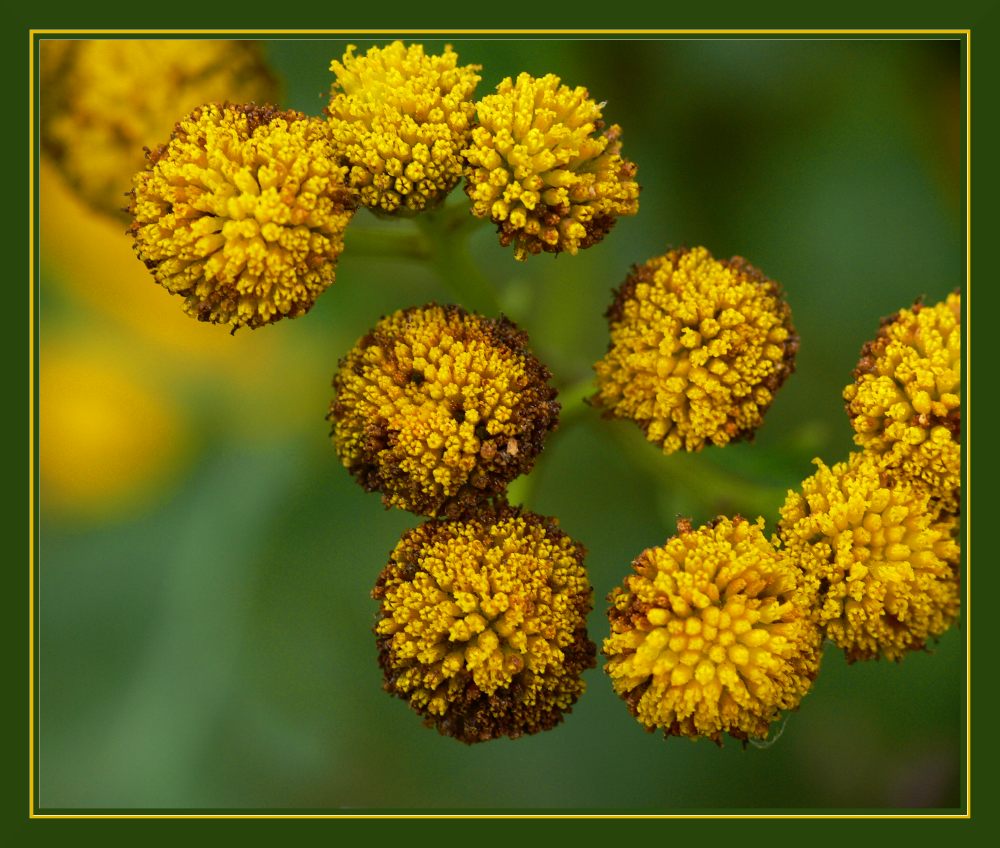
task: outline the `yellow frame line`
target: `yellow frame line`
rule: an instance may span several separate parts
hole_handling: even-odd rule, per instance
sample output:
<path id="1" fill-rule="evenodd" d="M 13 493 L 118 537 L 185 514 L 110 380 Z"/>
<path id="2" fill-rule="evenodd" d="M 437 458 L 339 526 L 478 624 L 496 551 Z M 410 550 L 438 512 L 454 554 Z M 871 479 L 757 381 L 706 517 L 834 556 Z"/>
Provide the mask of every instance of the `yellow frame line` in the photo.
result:
<path id="1" fill-rule="evenodd" d="M 44 814 L 35 812 L 35 734 L 34 667 L 35 657 L 34 584 L 35 576 L 34 381 L 35 367 L 34 344 L 35 303 L 34 235 L 34 107 L 35 85 L 34 51 L 35 35 L 118 34 L 153 34 L 161 36 L 183 34 L 325 35 L 379 35 L 392 34 L 435 35 L 481 34 L 598 35 L 719 35 L 723 34 L 768 35 L 814 34 L 867 35 L 964 35 L 966 39 L 966 292 L 964 296 L 966 343 L 966 380 L 971 378 L 971 328 L 969 324 L 971 287 L 971 29 L 552 29 L 396 29 L 261 30 L 255 29 L 29 29 L 29 819 L 64 819 L 95 818 L 113 819 L 206 818 L 343 818 L 347 819 L 396 818 L 688 818 L 834 818 L 881 819 L 910 818 L 971 819 L 971 604 L 965 604 L 967 701 L 966 708 L 966 812 L 962 814 L 843 814 L 636 814 L 454 814 L 170 814 Z M 972 475 L 968 456 L 971 451 L 971 392 L 966 388 L 966 493 L 964 506 L 966 519 L 966 562 L 971 563 L 971 501 L 968 493 Z M 971 568 L 966 568 L 965 582 L 966 598 L 971 597 Z"/>

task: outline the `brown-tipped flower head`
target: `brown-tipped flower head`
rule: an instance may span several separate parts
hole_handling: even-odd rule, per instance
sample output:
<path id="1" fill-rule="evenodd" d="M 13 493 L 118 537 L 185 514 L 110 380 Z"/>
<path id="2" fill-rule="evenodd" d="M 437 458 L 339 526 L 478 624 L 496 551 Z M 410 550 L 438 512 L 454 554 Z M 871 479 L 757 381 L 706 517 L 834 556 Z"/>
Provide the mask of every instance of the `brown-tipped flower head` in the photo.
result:
<path id="1" fill-rule="evenodd" d="M 586 635 L 586 617 L 592 606 L 592 591 L 583 563 L 585 550 L 559 529 L 554 520 L 506 507 L 466 521 L 429 521 L 403 535 L 377 582 L 373 595 L 381 604 L 375 632 L 386 691 L 403 699 L 441 733 L 470 744 L 503 736 L 514 737 L 546 730 L 559 723 L 586 687 L 580 674 L 595 664 L 595 646 Z"/>
<path id="2" fill-rule="evenodd" d="M 343 234 L 356 205 L 344 182 L 344 171 L 333 163 L 326 121 L 266 106 L 209 105 L 199 107 L 178 123 L 169 143 L 150 153 L 147 168 L 136 176 L 130 208 L 135 249 L 162 287 L 183 297 L 185 311 L 202 321 L 254 328 L 284 318 L 306 314 L 318 296 L 334 281 L 336 260 L 343 248 Z"/>
<path id="3" fill-rule="evenodd" d="M 277 99 L 277 85 L 262 56 L 259 44 L 248 41 L 97 39 L 41 42 L 41 142 L 75 190 L 92 205 L 107 213 L 122 216 L 132 175 L 144 167 L 143 148 L 154 146 L 169 134 L 178 116 L 211 101 L 262 102 Z"/>
<path id="4" fill-rule="evenodd" d="M 383 48 L 372 47 L 364 56 L 355 56 L 352 44 L 340 61 L 332 61 L 331 69 L 336 75 L 328 111 L 335 151 L 340 161 L 349 166 L 349 184 L 359 192 L 362 204 L 382 213 L 414 213 L 437 204 L 455 187 L 462 175 L 461 149 L 467 144 L 475 106 L 472 99 L 479 78 L 477 65 L 458 66 L 458 57 L 448 45 L 442 55 L 426 55 L 421 44 L 405 47 L 399 40 Z"/>
<path id="5" fill-rule="evenodd" d="M 778 537 L 807 577 L 817 623 L 828 639 L 844 650 L 849 661 L 885 657 L 899 661 L 908 650 L 923 648 L 928 639 L 939 636 L 953 624 L 960 609 L 959 548 L 953 537 L 958 525 L 954 515 L 937 520 L 925 487 L 897 481 L 890 485 L 880 471 L 877 458 L 863 451 L 830 468 L 817 458 L 817 472 L 802 483 L 801 492 L 790 491 L 782 511 Z"/>
<path id="6" fill-rule="evenodd" d="M 743 259 L 715 260 L 705 248 L 673 250 L 634 269 L 617 292 L 609 310 L 610 340 L 608 352 L 595 366 L 599 390 L 592 402 L 607 409 L 606 415 L 637 421 L 649 440 L 669 453 L 679 450 L 697 451 L 707 444 L 721 445 L 753 435 L 778 389 L 793 370 L 798 338 L 791 323 L 791 312 L 777 285 Z"/>
<path id="7" fill-rule="evenodd" d="M 739 739 L 764 738 L 781 711 L 796 708 L 818 672 L 820 635 L 811 618 L 800 574 L 788 556 L 774 548 L 762 533 L 763 521 L 721 518 L 696 530 L 685 520 L 678 521 L 678 532 L 661 547 L 647 549 L 633 562 L 634 573 L 609 595 L 611 634 L 602 647 L 612 684 L 639 722 L 651 731 L 660 727 L 666 736 L 706 737 L 721 742 L 723 732 Z"/>
<path id="8" fill-rule="evenodd" d="M 855 431 L 855 442 L 878 459 L 879 466 L 893 476 L 924 484 L 940 507 L 952 512 L 958 509 L 961 481 L 961 406 L 961 297 L 957 292 L 931 307 L 919 303 L 885 320 L 875 340 L 866 344 L 855 372 L 855 382 L 844 389 L 845 404 Z"/>
<path id="9" fill-rule="evenodd" d="M 513 478 L 530 470 L 548 431 L 556 427 L 559 409 L 555 390 L 547 384 L 550 373 L 527 348 L 527 336 L 506 318 L 488 319 L 449 305 L 405 309 L 383 319 L 342 359 L 333 383 L 335 395 L 328 418 L 333 422 L 332 437 L 342 461 L 367 491 L 381 490 L 384 503 L 421 514 L 457 516 L 503 492 Z"/>
<path id="10" fill-rule="evenodd" d="M 573 254 L 602 240 L 618 217 L 637 213 L 639 186 L 635 180 L 636 165 L 620 156 L 621 130 L 616 124 L 605 130 L 602 118 L 602 105 L 592 100 L 584 87 L 569 88 L 552 74 L 537 79 L 524 72 L 515 81 L 508 77 L 498 85 L 495 94 L 484 97 L 476 106 L 479 125 L 473 129 L 470 146 L 463 152 L 467 161 L 465 190 L 472 201 L 472 214 L 496 222 L 502 245 L 514 245 L 516 259 L 524 260 L 529 254 L 566 252 Z"/>

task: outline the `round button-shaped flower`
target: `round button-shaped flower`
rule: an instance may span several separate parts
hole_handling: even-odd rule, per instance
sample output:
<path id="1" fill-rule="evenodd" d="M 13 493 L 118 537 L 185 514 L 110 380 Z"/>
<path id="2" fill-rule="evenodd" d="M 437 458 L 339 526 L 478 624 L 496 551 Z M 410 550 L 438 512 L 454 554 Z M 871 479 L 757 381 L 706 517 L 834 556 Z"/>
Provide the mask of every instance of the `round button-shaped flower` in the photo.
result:
<path id="1" fill-rule="evenodd" d="M 734 440 L 752 437 L 779 388 L 792 372 L 799 341 L 791 322 L 791 312 L 778 286 L 742 258 L 715 260 L 706 248 L 672 250 L 635 268 L 617 292 L 607 314 L 611 334 L 608 352 L 595 366 L 599 391 L 591 402 L 605 409 L 608 417 L 631 419 L 640 425 L 649 441 L 661 446 L 665 454 L 679 450 L 698 451 L 707 444 L 722 446 Z"/>
<path id="2" fill-rule="evenodd" d="M 678 521 L 678 533 L 662 546 L 645 550 L 633 563 L 634 573 L 609 595 L 611 634 L 602 647 L 612 684 L 639 722 L 651 731 L 660 728 L 666 736 L 706 737 L 720 743 L 724 732 L 738 739 L 763 738 L 782 711 L 796 708 L 818 674 L 820 635 L 809 614 L 808 600 L 798 571 L 789 557 L 775 548 L 762 533 L 763 518 L 753 524 L 742 518 L 720 518 L 695 530 L 687 520 Z"/>
<path id="3" fill-rule="evenodd" d="M 81 196 L 99 210 L 121 217 L 133 174 L 144 167 L 143 147 L 153 147 L 171 131 L 178 117 L 205 102 L 267 102 L 277 98 L 278 84 L 264 61 L 259 43 L 239 41 L 148 39 L 83 39 L 70 41 L 42 41 L 40 48 L 41 74 L 41 138 L 44 149 L 51 155 L 68 181 Z"/>
<path id="4" fill-rule="evenodd" d="M 383 48 L 372 47 L 362 56 L 356 56 L 352 44 L 340 61 L 333 61 L 330 68 L 336 76 L 328 109 L 333 145 L 339 160 L 349 166 L 349 182 L 365 206 L 382 213 L 415 213 L 439 203 L 462 178 L 461 150 L 467 143 L 475 107 L 472 98 L 479 78 L 477 65 L 459 66 L 457 54 L 448 45 L 442 55 L 426 55 L 422 45 L 405 46 L 399 40 Z"/>
<path id="5" fill-rule="evenodd" d="M 343 248 L 343 234 L 356 206 L 354 196 L 344 185 L 344 170 L 334 164 L 325 121 L 268 106 L 210 104 L 198 108 L 178 123 L 169 143 L 149 153 L 147 169 L 136 175 L 130 208 L 135 251 L 162 287 L 184 298 L 184 309 L 199 320 L 255 328 L 281 319 L 306 314 L 318 296 L 334 281 L 336 261 Z"/>
<path id="6" fill-rule="evenodd" d="M 844 389 L 844 400 L 855 431 L 855 442 L 867 452 L 877 456 L 880 467 L 898 477 L 924 484 L 943 509 L 953 512 L 958 509 L 961 483 L 961 297 L 955 292 L 939 303 L 929 306 L 918 303 L 883 321 L 876 339 L 865 344 L 860 361 L 854 373 L 855 382 Z"/>
<path id="7" fill-rule="evenodd" d="M 547 434 L 557 423 L 559 410 L 555 389 L 548 384 L 550 373 L 527 348 L 527 335 L 505 318 L 487 319 L 457 307 L 432 305 L 403 310 L 383 319 L 342 359 L 333 382 L 335 396 L 328 417 L 333 424 L 332 439 L 343 463 L 367 491 L 381 491 L 384 503 L 422 514 L 456 517 L 503 492 L 511 479 L 530 470 Z"/>
<path id="8" fill-rule="evenodd" d="M 557 726 L 586 687 L 581 672 L 595 665 L 595 646 L 586 635 L 586 617 L 592 606 L 592 591 L 583 563 L 585 549 L 559 529 L 554 520 L 505 506 L 464 521 L 431 520 L 404 534 L 378 579 L 372 596 L 381 603 L 375 631 L 386 691 L 405 700 L 439 732 L 468 743 L 535 733 Z"/>
<path id="9" fill-rule="evenodd" d="M 778 535 L 789 554 L 805 573 L 813 602 L 815 620 L 828 639 L 844 650 L 849 661 L 883 657 L 899 661 L 909 650 L 922 649 L 930 638 L 941 636 L 955 621 L 960 611 L 959 547 L 954 538 L 958 519 L 945 513 L 940 520 L 925 487 L 901 481 L 887 482 L 876 457 L 866 452 L 859 452 L 830 468 L 817 458 L 817 472 L 803 482 L 800 492 L 790 492 L 782 509 Z"/>
<path id="10" fill-rule="evenodd" d="M 513 244 L 517 260 L 542 252 L 573 254 L 602 240 L 619 216 L 632 215 L 638 211 L 639 184 L 635 181 L 636 165 L 621 156 L 621 129 L 616 125 L 604 129 L 602 105 L 591 99 L 586 88 L 566 86 L 552 73 L 538 79 L 522 72 L 515 81 L 508 77 L 497 86 L 496 93 L 483 98 L 476 106 L 478 125 L 472 130 L 471 141 L 464 153 L 466 161 L 466 192 L 472 201 L 472 214 L 496 222 L 502 246 Z"/>

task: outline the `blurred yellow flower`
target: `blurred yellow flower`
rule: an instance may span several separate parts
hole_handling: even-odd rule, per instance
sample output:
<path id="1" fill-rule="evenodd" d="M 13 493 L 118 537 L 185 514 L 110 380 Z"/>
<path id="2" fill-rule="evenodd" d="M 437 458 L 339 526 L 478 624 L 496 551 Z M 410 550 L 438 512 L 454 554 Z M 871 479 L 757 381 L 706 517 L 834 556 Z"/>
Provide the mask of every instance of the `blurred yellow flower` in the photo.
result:
<path id="1" fill-rule="evenodd" d="M 553 519 L 507 507 L 464 521 L 428 521 L 403 535 L 372 592 L 381 605 L 375 631 L 386 691 L 403 699 L 441 733 L 470 743 L 539 732 L 557 725 L 586 688 L 580 674 L 594 665 L 595 646 L 586 635 L 586 617 L 592 606 L 592 590 L 583 564 L 584 548 L 561 531 Z"/>
<path id="2" fill-rule="evenodd" d="M 43 147 L 58 164 L 69 182 L 87 201 L 106 213 L 122 216 L 133 174 L 144 166 L 143 147 L 153 147 L 169 134 L 178 117 L 205 102 L 229 100 L 235 102 L 274 101 L 279 93 L 277 83 L 265 64 L 259 43 L 235 41 L 146 39 L 40 40 L 41 136 Z"/>
<path id="3" fill-rule="evenodd" d="M 908 650 L 922 649 L 929 638 L 941 636 L 955 621 L 960 609 L 959 548 L 954 538 L 958 519 L 948 514 L 938 521 L 925 487 L 898 480 L 889 486 L 880 472 L 878 458 L 866 452 L 858 452 L 831 468 L 816 459 L 817 472 L 803 482 L 800 492 L 790 491 L 781 512 L 779 539 L 807 577 L 816 620 L 827 638 L 844 650 L 849 661 L 884 657 L 899 661 Z"/>
<path id="4" fill-rule="evenodd" d="M 479 125 L 473 129 L 470 144 L 463 154 L 467 160 L 465 189 L 472 202 L 472 214 L 496 222 L 503 246 L 514 244 L 515 257 L 520 260 L 543 251 L 575 253 L 602 240 L 619 216 L 637 213 L 639 186 L 635 179 L 636 165 L 620 156 L 621 130 L 616 124 L 604 131 L 602 108 L 583 87 L 569 88 L 552 74 L 537 79 L 524 72 L 514 81 L 508 77 L 497 86 L 496 93 L 483 98 L 476 106 Z"/>
<path id="5" fill-rule="evenodd" d="M 611 634 L 604 642 L 605 666 L 615 689 L 641 724 L 651 731 L 659 727 L 667 736 L 707 737 L 719 743 L 724 732 L 738 739 L 763 738 L 782 711 L 796 708 L 818 674 L 821 638 L 811 616 L 800 573 L 787 555 L 775 549 L 763 534 L 763 518 L 753 524 L 742 518 L 720 518 L 695 530 L 687 520 L 678 521 L 678 533 L 662 546 L 645 550 L 633 563 L 634 573 L 609 595 Z"/>
<path id="6" fill-rule="evenodd" d="M 39 463 L 40 503 L 43 510 L 61 514 L 104 519 L 142 507 L 165 488 L 183 470 L 190 453 L 190 424 L 174 400 L 150 382 L 149 372 L 122 358 L 119 351 L 83 332 L 61 337 L 49 332 L 41 345 L 39 360 Z"/>
<path id="7" fill-rule="evenodd" d="M 608 416 L 634 420 L 644 430 L 647 440 L 661 446 L 665 454 L 679 450 L 698 451 L 707 444 L 722 446 L 734 440 L 752 437 L 779 388 L 792 372 L 799 341 L 791 322 L 791 312 L 777 285 L 743 259 L 715 260 L 706 248 L 672 250 L 633 269 L 617 293 L 607 313 L 611 337 L 607 354 L 594 365 L 599 389 L 593 404 L 606 408 Z"/>
<path id="8" fill-rule="evenodd" d="M 335 152 L 341 162 L 349 166 L 349 185 L 359 191 L 362 204 L 385 213 L 413 213 L 438 204 L 462 178 L 461 149 L 467 144 L 474 108 L 472 98 L 479 79 L 477 65 L 458 66 L 458 57 L 448 45 L 442 55 L 426 55 L 421 44 L 406 47 L 399 40 L 383 48 L 371 47 L 364 56 L 354 56 L 355 46 L 349 46 L 341 61 L 332 61 L 330 70 L 336 75 L 328 111 Z"/>
<path id="9" fill-rule="evenodd" d="M 855 382 L 845 388 L 844 397 L 858 445 L 876 457 L 881 468 L 897 477 L 926 485 L 935 501 L 947 511 L 958 510 L 961 482 L 961 297 L 955 292 L 944 301 L 930 306 L 919 303 L 884 320 L 875 340 L 865 344 L 855 375 Z"/>
<path id="10" fill-rule="evenodd" d="M 333 163 L 325 121 L 267 106 L 205 105 L 178 123 L 169 143 L 151 152 L 146 170 L 136 175 L 130 208 L 136 252 L 164 288 L 185 298 L 185 311 L 202 321 L 255 328 L 283 318 L 304 315 L 334 279 L 336 261 L 343 248 L 343 233 L 355 209 L 355 198 L 343 184 L 344 172 Z"/>

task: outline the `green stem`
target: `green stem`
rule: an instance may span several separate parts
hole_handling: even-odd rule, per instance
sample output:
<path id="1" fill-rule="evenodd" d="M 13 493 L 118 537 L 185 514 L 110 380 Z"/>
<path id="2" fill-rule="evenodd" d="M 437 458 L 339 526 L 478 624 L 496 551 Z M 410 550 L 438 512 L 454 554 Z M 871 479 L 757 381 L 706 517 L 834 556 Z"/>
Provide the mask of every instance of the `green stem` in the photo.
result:
<path id="1" fill-rule="evenodd" d="M 496 291 L 471 258 L 466 241 L 467 230 L 477 221 L 467 213 L 460 217 L 448 208 L 422 214 L 413 218 L 424 235 L 426 245 L 429 251 L 428 259 L 435 266 L 442 281 L 456 298 L 458 304 L 470 310 L 490 316 L 499 315 L 502 310 Z"/>
<path id="2" fill-rule="evenodd" d="M 561 409 L 558 430 L 549 436 L 549 440 L 558 433 L 564 432 L 581 419 L 590 410 L 586 400 L 593 392 L 592 381 L 587 378 L 560 390 L 558 398 L 561 404 Z M 548 453 L 543 452 L 538 458 L 532 471 L 528 475 L 523 475 L 512 482 L 508 488 L 508 499 L 513 504 L 522 506 L 528 509 L 532 508 L 535 493 L 537 489 L 541 473 L 545 470 Z"/>
<path id="3" fill-rule="evenodd" d="M 636 468 L 659 485 L 682 486 L 706 506 L 712 508 L 719 502 L 719 493 L 735 494 L 746 507 L 755 514 L 771 515 L 775 510 L 774 505 L 781 503 L 786 493 L 784 489 L 771 486 L 763 486 L 732 474 L 699 455 L 678 453 L 671 456 L 657 456 L 655 446 L 639 440 L 619 426 L 613 426 L 614 435 L 622 449 Z"/>
<path id="4" fill-rule="evenodd" d="M 420 232 L 401 232 L 395 228 L 368 228 L 362 227 L 348 227 L 345 236 L 345 252 L 349 255 L 382 258 L 397 258 L 425 260 L 430 259 L 430 251 Z"/>
<path id="5" fill-rule="evenodd" d="M 441 225 L 450 232 L 458 234 L 471 231 L 483 225 L 484 221 L 471 213 L 470 206 L 463 201 L 459 203 L 450 203 L 439 206 L 432 214 L 438 215 L 441 221 Z"/>
<path id="6" fill-rule="evenodd" d="M 560 428 L 565 429 L 579 421 L 589 412 L 590 407 L 586 400 L 593 395 L 595 391 L 594 383 L 592 378 L 586 378 L 559 390 L 558 399 L 561 405 L 560 420 Z"/>

